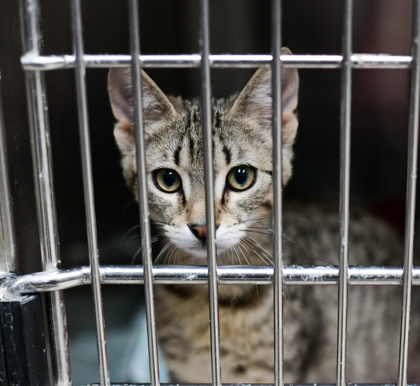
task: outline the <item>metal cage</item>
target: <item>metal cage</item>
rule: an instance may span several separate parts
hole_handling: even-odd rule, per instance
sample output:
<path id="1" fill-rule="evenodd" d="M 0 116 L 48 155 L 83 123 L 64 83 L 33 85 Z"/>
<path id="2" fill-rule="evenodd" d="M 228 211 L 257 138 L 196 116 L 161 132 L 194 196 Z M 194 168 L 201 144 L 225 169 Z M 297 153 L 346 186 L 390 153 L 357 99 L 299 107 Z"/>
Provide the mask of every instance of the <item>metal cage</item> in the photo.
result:
<path id="1" fill-rule="evenodd" d="M 221 385 L 221 368 L 219 350 L 217 288 L 219 284 L 261 284 L 275 286 L 274 312 L 275 318 L 275 370 L 272 381 L 276 385 L 283 385 L 282 311 L 283 287 L 290 284 L 309 285 L 337 285 L 339 297 L 338 308 L 337 385 L 345 385 L 347 299 L 348 285 L 403 285 L 403 294 L 398 385 L 407 385 L 408 339 L 412 285 L 420 285 L 420 268 L 413 266 L 413 251 L 416 187 L 420 77 L 420 9 L 418 0 L 413 1 L 413 21 L 412 52 L 410 56 L 404 56 L 352 53 L 352 0 L 343 0 L 342 55 L 281 55 L 282 6 L 280 0 L 272 0 L 271 55 L 211 55 L 209 45 L 209 0 L 200 0 L 199 53 L 180 55 L 143 55 L 140 49 L 139 37 L 138 0 L 128 0 L 130 52 L 122 55 L 94 55 L 85 52 L 83 41 L 81 0 L 71 0 L 71 22 L 74 52 L 63 56 L 43 55 L 41 51 L 40 10 L 38 0 L 21 0 L 21 24 L 24 50 L 20 63 L 25 72 L 30 121 L 35 188 L 42 257 L 42 272 L 23 275 L 15 275 L 14 230 L 4 136 L 6 129 L 0 120 L 0 264 L 3 275 L 1 297 L 2 334 L 0 344 L 0 374 L 3 384 L 38 384 L 71 385 L 71 375 L 63 291 L 69 288 L 87 284 L 92 286 L 95 310 L 100 385 L 110 385 L 101 286 L 108 284 L 144 284 L 145 294 L 151 385 L 160 385 L 153 294 L 153 285 L 157 283 L 188 283 L 192 285 L 209 284 L 213 384 Z M 279 165 L 274 171 L 274 249 L 275 263 L 273 267 L 217 267 L 214 240 L 215 230 L 213 201 L 211 116 L 211 68 L 255 68 L 271 65 L 273 73 L 273 124 L 274 164 Z M 144 143 L 142 132 L 141 89 L 141 68 L 200 68 L 204 127 L 206 178 L 206 213 L 208 221 L 208 267 L 175 267 L 153 266 L 145 178 Z M 304 69 L 341 69 L 340 218 L 340 237 L 339 266 L 321 266 L 305 267 L 283 266 L 282 257 L 281 108 L 281 73 L 283 66 Z M 407 182 L 405 253 L 403 267 L 362 267 L 348 266 L 351 102 L 352 69 L 408 69 L 411 73 L 411 82 Z M 142 225 L 143 266 L 101 266 L 99 262 L 87 101 L 86 69 L 124 67 L 132 67 L 137 141 L 140 219 Z M 90 266 L 61 270 L 59 245 L 56 237 L 57 225 L 49 133 L 48 103 L 46 98 L 44 76 L 45 72 L 72 69 L 75 75 L 83 173 L 83 181 L 89 246 Z M 35 320 L 39 334 L 28 334 L 32 327 L 25 324 L 29 315 L 42 316 L 44 308 L 47 312 L 48 340 L 43 334 L 43 319 Z M 28 362 L 46 371 L 47 376 L 19 370 L 19 364 L 25 354 Z M 35 354 L 23 348 L 31 346 L 30 339 L 41 341 Z M 32 295 L 45 293 L 41 302 L 39 297 L 31 303 Z M 13 344 L 10 334 L 12 330 L 19 335 Z M 9 321 L 18 323 L 11 329 Z"/>

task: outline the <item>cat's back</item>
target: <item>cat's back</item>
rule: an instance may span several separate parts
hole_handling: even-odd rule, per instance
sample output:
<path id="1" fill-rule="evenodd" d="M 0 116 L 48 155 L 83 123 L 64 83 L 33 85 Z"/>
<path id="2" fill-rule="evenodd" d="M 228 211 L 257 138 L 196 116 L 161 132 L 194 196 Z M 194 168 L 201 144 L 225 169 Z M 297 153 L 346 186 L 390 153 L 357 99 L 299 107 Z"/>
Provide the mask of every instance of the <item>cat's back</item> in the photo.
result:
<path id="1" fill-rule="evenodd" d="M 340 226 L 340 220 L 338 212 L 338 205 L 327 203 L 305 204 L 295 203 L 285 205 L 283 217 L 283 243 L 285 264 L 337 265 L 339 261 Z M 403 265 L 403 250 L 401 237 L 393 226 L 363 209 L 355 208 L 351 210 L 349 226 L 349 265 Z"/>

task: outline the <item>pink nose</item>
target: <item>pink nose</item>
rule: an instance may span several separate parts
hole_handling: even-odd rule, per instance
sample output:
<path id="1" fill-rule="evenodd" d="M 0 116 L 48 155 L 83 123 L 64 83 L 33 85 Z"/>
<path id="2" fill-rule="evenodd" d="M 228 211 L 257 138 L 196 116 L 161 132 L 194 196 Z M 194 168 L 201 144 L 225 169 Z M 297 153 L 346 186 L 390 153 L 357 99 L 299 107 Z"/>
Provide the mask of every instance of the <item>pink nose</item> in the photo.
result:
<path id="1" fill-rule="evenodd" d="M 206 239 L 207 232 L 206 231 L 206 226 L 197 226 L 193 225 L 189 227 L 191 231 L 199 240 L 205 241 Z"/>

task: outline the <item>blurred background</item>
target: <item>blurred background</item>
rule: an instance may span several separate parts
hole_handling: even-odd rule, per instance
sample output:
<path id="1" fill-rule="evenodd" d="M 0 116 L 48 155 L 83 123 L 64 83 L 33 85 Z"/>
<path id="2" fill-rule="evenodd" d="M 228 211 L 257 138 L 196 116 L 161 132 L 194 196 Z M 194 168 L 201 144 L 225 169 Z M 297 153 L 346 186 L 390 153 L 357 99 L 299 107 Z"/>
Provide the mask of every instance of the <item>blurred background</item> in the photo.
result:
<path id="1" fill-rule="evenodd" d="M 409 80 L 409 70 L 353 70 L 351 195 L 352 203 L 363 206 L 388 220 L 402 232 L 404 226 Z M 18 1 L 2 0 L 0 4 L 0 58 L 1 90 L 16 230 L 19 274 L 40 270 L 40 256 L 24 77 L 19 61 L 22 53 Z M 119 155 L 112 136 L 113 118 L 107 97 L 107 70 L 89 69 L 87 75 L 89 118 L 92 148 L 97 221 L 101 264 L 139 264 L 138 210 L 123 180 L 119 164 Z M 328 201 L 338 206 L 340 81 L 340 70 L 300 70 L 299 131 L 295 148 L 294 175 L 285 193 L 285 200 Z M 88 265 L 88 257 L 75 93 L 74 70 L 48 71 L 46 76 L 61 257 L 63 267 Z M 270 2 L 266 0 L 211 0 L 211 53 L 252 54 L 270 53 Z M 283 4 L 283 44 L 297 54 L 341 54 L 342 5 L 335 0 L 305 0 L 295 1 L 285 0 Z M 194 0 L 155 0 L 140 2 L 141 46 L 143 54 L 181 54 L 198 52 L 198 2 Z M 353 51 L 357 53 L 379 53 L 410 55 L 411 2 L 407 0 L 395 2 L 354 0 Z M 90 54 L 128 53 L 127 2 L 114 0 L 90 0 L 82 2 L 85 51 Z M 69 2 L 41 0 L 41 29 L 43 33 L 43 55 L 72 54 L 72 44 Z M 113 286 L 104 288 L 104 297 L 107 327 L 123 328 L 137 317 L 134 311 L 142 295 L 139 287 L 119 288 Z M 187 97 L 197 96 L 200 92 L 199 70 L 173 69 L 147 71 L 165 93 Z M 82 337 L 93 325 L 89 287 L 67 291 L 69 330 Z M 242 89 L 252 75 L 253 70 L 212 69 L 212 89 L 215 97 L 224 97 Z M 121 338 L 109 339 L 110 350 L 125 341 Z M 98 380 L 94 374 L 84 382 Z M 83 365 L 79 363 L 73 366 L 75 372 Z M 72 344 L 72 350 L 76 350 L 77 342 Z"/>

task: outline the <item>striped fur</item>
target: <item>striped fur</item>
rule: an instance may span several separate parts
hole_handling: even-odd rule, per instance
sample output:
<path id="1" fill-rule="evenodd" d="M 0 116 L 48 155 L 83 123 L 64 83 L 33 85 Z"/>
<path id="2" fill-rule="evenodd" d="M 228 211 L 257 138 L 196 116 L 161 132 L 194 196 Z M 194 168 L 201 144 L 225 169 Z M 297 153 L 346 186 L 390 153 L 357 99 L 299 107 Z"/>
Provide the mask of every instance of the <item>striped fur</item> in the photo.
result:
<path id="1" fill-rule="evenodd" d="M 212 107 L 217 256 L 219 264 L 272 264 L 271 233 L 272 187 L 271 74 L 269 69 L 259 69 L 241 93 L 227 100 L 213 100 Z M 155 250 L 156 264 L 206 264 L 204 175 L 201 107 L 198 101 L 166 97 L 147 75 L 143 72 L 143 96 L 150 216 L 155 223 L 159 247 Z M 274 362 L 273 349 L 273 292 L 271 286 L 221 286 L 219 290 L 222 378 L 225 383 L 272 383 Z M 284 290 L 284 357 L 286 382 L 335 382 L 336 332 L 337 297 L 335 287 L 287 286 Z M 400 294 L 398 288 L 350 288 L 349 323 L 348 382 L 396 382 L 397 370 Z M 158 336 L 174 382 L 191 383 L 210 382 L 210 347 L 207 290 L 206 286 L 186 286 L 156 286 L 156 299 Z M 286 264 L 319 265 L 338 264 L 338 216 L 325 208 L 297 206 L 286 210 L 284 222 L 284 259 Z M 400 264 L 402 256 L 401 244 L 394 232 L 381 222 L 363 214 L 353 219 L 350 240 L 351 264 Z M 112 108 L 117 121 L 114 132 L 117 143 L 121 151 L 124 177 L 136 196 L 136 171 L 130 70 L 113 68 L 109 74 L 109 90 Z M 291 175 L 292 148 L 297 128 L 297 103 L 298 75 L 295 69 L 283 69 L 283 180 L 286 184 Z M 255 174 L 253 184 L 243 191 L 236 191 L 227 183 L 230 170 L 239 166 L 251 167 Z M 163 192 L 156 183 L 156 170 L 169 169 L 177 172 L 182 181 L 182 188 L 173 193 Z M 413 375 L 419 376 L 418 370 L 412 367 Z M 415 350 L 411 357 L 418 359 Z"/>

